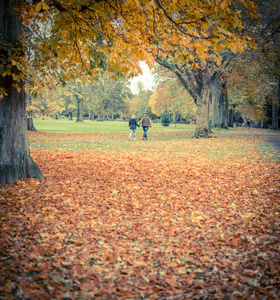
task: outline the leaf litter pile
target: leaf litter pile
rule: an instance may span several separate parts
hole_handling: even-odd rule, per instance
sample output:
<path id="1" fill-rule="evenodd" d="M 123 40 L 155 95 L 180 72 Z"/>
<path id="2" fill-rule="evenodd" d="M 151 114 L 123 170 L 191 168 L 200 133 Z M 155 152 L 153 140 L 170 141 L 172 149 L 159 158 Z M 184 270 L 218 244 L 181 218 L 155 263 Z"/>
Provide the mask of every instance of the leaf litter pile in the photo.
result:
<path id="1" fill-rule="evenodd" d="M 5 185 L 0 188 L 1 219 L 0 254 L 0 299 L 280 299 L 279 222 L 280 218 L 279 201 L 280 190 L 279 173 L 279 163 L 275 159 L 277 155 L 271 151 L 261 150 L 262 139 L 255 137 L 238 137 L 205 140 L 135 141 L 128 143 L 126 151 L 59 150 L 33 149 L 31 153 L 47 180 L 41 182 L 34 179 L 20 180 L 14 185 Z"/>

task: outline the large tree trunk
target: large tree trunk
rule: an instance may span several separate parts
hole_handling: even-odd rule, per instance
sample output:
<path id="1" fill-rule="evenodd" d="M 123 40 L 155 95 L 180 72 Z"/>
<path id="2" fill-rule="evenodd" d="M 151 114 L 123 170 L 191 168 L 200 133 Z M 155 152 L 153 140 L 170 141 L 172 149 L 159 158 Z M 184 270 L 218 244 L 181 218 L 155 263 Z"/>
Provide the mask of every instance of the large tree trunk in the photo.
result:
<path id="1" fill-rule="evenodd" d="M 173 119 L 173 124 L 176 124 L 176 113 L 174 108 L 173 110 L 173 115 L 172 113 Z"/>
<path id="2" fill-rule="evenodd" d="M 233 127 L 234 119 L 234 110 L 232 109 L 229 110 L 228 125 L 229 127 Z"/>
<path id="3" fill-rule="evenodd" d="M 76 122 L 83 122 L 82 116 L 83 100 L 84 99 L 80 99 L 76 94 L 77 102 L 77 115 Z"/>
<path id="4" fill-rule="evenodd" d="M 221 88 L 221 92 L 219 104 L 219 127 L 228 129 L 228 119 L 227 121 L 228 115 L 228 99 L 227 88 L 227 84 L 226 80 L 223 79 L 222 81 Z"/>
<path id="5" fill-rule="evenodd" d="M 278 105 L 276 104 L 278 104 L 275 100 L 272 104 L 272 126 L 271 124 L 272 129 L 277 130 L 278 130 Z"/>
<path id="6" fill-rule="evenodd" d="M 208 137 L 210 132 L 209 123 L 209 111 L 210 95 L 213 83 L 211 79 L 211 77 L 210 72 L 206 70 L 202 74 L 202 83 L 201 96 L 197 98 L 197 119 L 196 123 L 195 136 L 196 138 L 201 137 Z"/>
<path id="7" fill-rule="evenodd" d="M 39 169 L 30 156 L 27 129 L 26 102 L 26 95 L 23 89 L 19 92 L 12 86 L 13 82 L 13 78 L 10 75 L 5 77 L 0 77 L 0 86 L 5 88 L 9 94 L 0 101 L 0 183 L 1 185 L 14 183 L 15 179 L 26 178 L 44 178 Z M 21 4 L 21 0 L 7 0 L 5 1 L 0 1 L 0 43 L 8 45 L 15 46 L 18 44 L 21 33 L 21 25 L 19 22 L 18 15 L 13 9 Z M 2 55 L 5 55 L 4 49 L 1 49 Z M 23 88 L 23 82 L 18 85 Z"/>
<path id="8" fill-rule="evenodd" d="M 211 92 L 212 102 L 212 111 L 213 127 L 222 128 L 228 128 L 228 100 L 227 87 L 227 83 L 225 79 L 221 81 L 220 77 L 219 79 L 216 79 L 215 83 Z"/>
<path id="9" fill-rule="evenodd" d="M 222 85 L 222 93 L 224 100 L 224 104 L 223 121 L 223 128 L 227 128 L 228 130 L 228 111 L 229 103 L 228 98 L 227 85 L 227 81 L 225 80 Z"/>
<path id="10" fill-rule="evenodd" d="M 280 77 L 278 77 L 278 123 L 277 127 L 279 131 L 280 128 Z"/>
<path id="11" fill-rule="evenodd" d="M 211 93 L 212 107 L 212 126 L 220 128 L 221 127 L 220 120 L 219 107 L 221 91 L 221 80 L 219 77 L 215 82 L 212 89 Z"/>
<path id="12" fill-rule="evenodd" d="M 280 76 L 278 79 L 278 99 L 275 99 L 272 104 L 272 129 L 277 130 L 279 130 L 279 117 L 280 110 L 279 112 L 280 102 Z"/>
<path id="13" fill-rule="evenodd" d="M 30 131 L 37 131 L 34 125 L 33 120 L 32 110 L 28 110 L 27 117 L 27 129 Z M 27 94 L 27 102 L 30 106 L 31 104 L 31 95 L 29 94 Z"/>
<path id="14" fill-rule="evenodd" d="M 32 111 L 28 111 L 27 126 L 28 131 L 37 131 L 34 125 L 33 120 Z"/>

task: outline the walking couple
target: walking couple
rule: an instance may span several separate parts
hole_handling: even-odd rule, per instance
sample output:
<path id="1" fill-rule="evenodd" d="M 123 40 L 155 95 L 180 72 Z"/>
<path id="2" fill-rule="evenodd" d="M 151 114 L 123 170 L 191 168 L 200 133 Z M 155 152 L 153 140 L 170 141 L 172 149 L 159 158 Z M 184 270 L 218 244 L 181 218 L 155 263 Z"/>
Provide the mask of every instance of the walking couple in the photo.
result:
<path id="1" fill-rule="evenodd" d="M 151 121 L 149 117 L 148 117 L 146 113 L 144 113 L 144 115 L 138 124 L 136 120 L 135 115 L 132 115 L 132 116 L 129 122 L 130 131 L 129 135 L 129 139 L 131 139 L 132 134 L 134 134 L 134 140 L 136 140 L 136 129 L 137 125 L 139 128 L 142 123 L 143 131 L 143 140 L 147 140 L 147 132 L 149 128 L 150 126 L 151 128 Z"/>

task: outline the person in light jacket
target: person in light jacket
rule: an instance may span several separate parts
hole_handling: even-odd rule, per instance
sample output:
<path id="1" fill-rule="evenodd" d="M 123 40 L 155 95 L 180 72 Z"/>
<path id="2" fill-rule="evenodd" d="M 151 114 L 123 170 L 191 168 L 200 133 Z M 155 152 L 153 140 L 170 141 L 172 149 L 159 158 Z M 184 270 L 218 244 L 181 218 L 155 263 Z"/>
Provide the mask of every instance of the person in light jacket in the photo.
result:
<path id="1" fill-rule="evenodd" d="M 149 128 L 150 126 L 151 128 L 151 121 L 149 117 L 148 117 L 146 113 L 144 113 L 143 118 L 140 120 L 139 125 L 141 125 L 142 123 L 143 131 L 144 131 L 143 136 L 143 140 L 147 140 L 147 132 Z"/>
<path id="2" fill-rule="evenodd" d="M 131 119 L 129 121 L 130 132 L 129 135 L 129 140 L 131 140 L 132 133 L 133 135 L 134 133 L 134 140 L 136 140 L 136 129 L 137 125 L 139 128 L 139 126 L 135 117 L 135 115 L 132 115 Z"/>

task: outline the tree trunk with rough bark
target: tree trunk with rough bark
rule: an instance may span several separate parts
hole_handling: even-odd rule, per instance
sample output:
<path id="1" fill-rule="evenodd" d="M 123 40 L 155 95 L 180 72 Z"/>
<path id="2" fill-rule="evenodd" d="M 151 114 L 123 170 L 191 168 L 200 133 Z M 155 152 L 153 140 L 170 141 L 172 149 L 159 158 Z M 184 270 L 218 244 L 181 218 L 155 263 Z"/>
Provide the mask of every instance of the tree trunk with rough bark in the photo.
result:
<path id="1" fill-rule="evenodd" d="M 275 100 L 272 104 L 272 124 L 271 126 L 273 130 L 278 130 L 278 105 L 276 104 L 278 104 Z"/>
<path id="2" fill-rule="evenodd" d="M 280 128 L 280 77 L 278 77 L 278 122 L 277 127 L 279 131 Z"/>
<path id="3" fill-rule="evenodd" d="M 28 112 L 27 121 L 27 127 L 28 131 L 37 131 L 34 125 L 33 120 L 32 111 L 30 111 Z"/>
<path id="4" fill-rule="evenodd" d="M 221 89 L 221 93 L 219 103 L 219 128 L 224 128 L 228 129 L 228 120 L 227 122 L 228 114 L 228 99 L 227 88 L 227 84 L 226 80 L 222 80 Z"/>
<path id="5" fill-rule="evenodd" d="M 176 124 L 176 113 L 174 108 L 173 111 L 172 115 L 173 119 L 173 124 Z"/>
<path id="6" fill-rule="evenodd" d="M 34 125 L 33 120 L 32 110 L 28 110 L 27 115 L 27 127 L 28 131 L 37 131 Z M 30 106 L 31 104 L 31 98 L 30 94 L 27 94 L 27 102 Z"/>
<path id="7" fill-rule="evenodd" d="M 202 85 L 201 94 L 197 99 L 197 118 L 196 123 L 195 136 L 196 138 L 201 137 L 208 137 L 210 133 L 209 120 L 209 111 L 210 95 L 213 83 L 214 83 L 211 79 L 211 74 L 207 70 L 203 72 L 202 81 Z"/>
<path id="8" fill-rule="evenodd" d="M 275 99 L 272 104 L 272 129 L 277 130 L 279 130 L 279 125 L 280 109 L 280 76 L 278 79 L 278 99 Z"/>
<path id="9" fill-rule="evenodd" d="M 228 111 L 229 103 L 228 99 L 227 84 L 226 79 L 223 84 L 223 88 L 222 91 L 224 100 L 224 104 L 223 121 L 223 128 L 229 129 L 228 128 Z"/>
<path id="10" fill-rule="evenodd" d="M 234 110 L 232 109 L 229 110 L 228 125 L 229 127 L 233 127 L 234 117 Z"/>
<path id="11" fill-rule="evenodd" d="M 83 100 L 84 99 L 80 99 L 76 94 L 77 102 L 77 115 L 76 122 L 83 122 L 82 116 Z"/>
<path id="12" fill-rule="evenodd" d="M 13 82 L 12 76 L 8 76 L 4 77 L 0 77 L 0 86 L 6 88 L 8 95 L 3 98 L 0 102 L 0 185 L 13 184 L 15 180 L 23 178 L 44 178 L 41 172 L 30 156 L 27 129 L 26 102 L 26 95 L 23 89 L 19 92 L 12 86 Z M 20 0 L 7 0 L 5 1 L 0 1 L 0 43 L 12 46 L 15 46 L 19 44 L 19 38 L 22 32 L 17 13 L 13 10 L 22 3 Z M 23 88 L 23 82 L 21 82 L 19 87 Z M 2 50 L 2 55 L 5 55 L 3 48 Z"/>
<path id="13" fill-rule="evenodd" d="M 218 78 L 213 86 L 211 93 L 212 109 L 212 126 L 220 128 L 221 124 L 220 123 L 219 104 L 221 92 L 221 82 L 220 78 Z"/>

